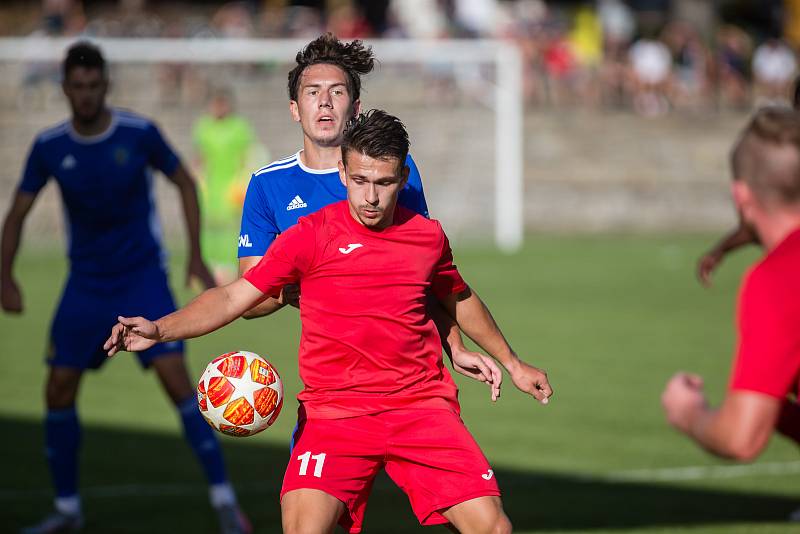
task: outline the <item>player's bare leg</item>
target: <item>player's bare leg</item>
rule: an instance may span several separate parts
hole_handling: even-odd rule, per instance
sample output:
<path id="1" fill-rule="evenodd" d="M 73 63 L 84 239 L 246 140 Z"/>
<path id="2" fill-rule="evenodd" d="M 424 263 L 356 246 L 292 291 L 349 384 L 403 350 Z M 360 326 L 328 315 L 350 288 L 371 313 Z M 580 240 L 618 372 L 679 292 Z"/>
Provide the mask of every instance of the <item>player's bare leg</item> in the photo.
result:
<path id="1" fill-rule="evenodd" d="M 281 500 L 282 520 L 284 534 L 309 534 L 332 533 L 340 517 L 345 511 L 345 505 L 338 499 L 323 491 L 314 489 L 298 489 L 286 493 Z"/>
<path id="2" fill-rule="evenodd" d="M 152 365 L 164 389 L 174 404 L 177 404 L 186 399 L 194 394 L 194 389 L 190 381 L 188 371 L 186 367 L 183 355 L 180 353 L 174 353 L 161 356 L 153 360 Z"/>
<path id="3" fill-rule="evenodd" d="M 457 504 L 442 512 L 443 516 L 448 519 L 458 532 L 462 534 L 506 534 L 512 532 L 512 524 L 504 512 L 500 497 L 492 496 L 486 496 L 473 499 Z"/>
<path id="4" fill-rule="evenodd" d="M 159 356 L 152 361 L 152 365 L 165 391 L 175 405 L 180 414 L 184 427 L 185 437 L 194 450 L 206 473 L 210 486 L 210 500 L 217 513 L 222 532 L 226 534 L 237 534 L 253 532 L 248 519 L 239 507 L 233 490 L 226 477 L 220 448 L 211 428 L 204 421 L 198 410 L 195 391 L 190 380 L 182 353 L 171 353 Z"/>

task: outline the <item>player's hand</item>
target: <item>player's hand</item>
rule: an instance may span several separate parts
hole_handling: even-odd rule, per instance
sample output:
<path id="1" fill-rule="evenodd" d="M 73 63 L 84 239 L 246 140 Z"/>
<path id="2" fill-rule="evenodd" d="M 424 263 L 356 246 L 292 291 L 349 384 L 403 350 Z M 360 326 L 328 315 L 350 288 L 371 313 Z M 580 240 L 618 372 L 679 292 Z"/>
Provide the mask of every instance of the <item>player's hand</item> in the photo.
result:
<path id="1" fill-rule="evenodd" d="M 108 356 L 112 356 L 118 352 L 124 350 L 135 352 L 146 350 L 160 341 L 160 334 L 157 325 L 153 322 L 141 317 L 127 318 L 119 316 L 118 322 L 112 329 L 111 334 L 102 347 L 107 351 Z"/>
<path id="2" fill-rule="evenodd" d="M 697 265 L 697 276 L 702 285 L 706 287 L 711 287 L 711 276 L 723 259 L 724 254 L 715 250 L 711 250 L 700 258 Z"/>
<path id="3" fill-rule="evenodd" d="M 703 380 L 699 375 L 682 372 L 678 372 L 667 383 L 661 397 L 661 401 L 668 422 L 677 429 L 686 434 L 689 430 L 693 414 L 700 410 L 706 409 L 708 404 L 703 391 Z"/>
<path id="4" fill-rule="evenodd" d="M 553 395 L 553 390 L 549 382 L 545 371 L 530 365 L 520 360 L 516 360 L 513 364 L 508 367 L 509 373 L 513 382 L 518 389 L 533 396 L 542 404 L 548 404 L 551 396 Z"/>
<path id="5" fill-rule="evenodd" d="M 201 257 L 197 256 L 192 256 L 187 264 L 186 281 L 186 287 L 190 287 L 191 281 L 194 278 L 198 278 L 206 289 L 216 287 L 214 277 L 203 261 Z"/>
<path id="6" fill-rule="evenodd" d="M 296 284 L 288 284 L 282 288 L 281 294 L 278 298 L 278 302 L 282 305 L 287 305 L 287 304 L 299 309 L 300 303 L 300 286 Z"/>
<path id="7" fill-rule="evenodd" d="M 482 354 L 466 350 L 457 350 L 453 349 L 451 359 L 454 370 L 463 375 L 481 382 L 485 383 L 490 387 L 491 393 L 491 400 L 494 402 L 499 398 L 502 380 L 502 374 L 501 370 L 494 360 Z"/>
<path id="8" fill-rule="evenodd" d="M 0 304 L 3 310 L 9 313 L 21 313 L 23 310 L 23 304 L 22 295 L 19 287 L 13 279 L 2 280 L 0 284 Z"/>

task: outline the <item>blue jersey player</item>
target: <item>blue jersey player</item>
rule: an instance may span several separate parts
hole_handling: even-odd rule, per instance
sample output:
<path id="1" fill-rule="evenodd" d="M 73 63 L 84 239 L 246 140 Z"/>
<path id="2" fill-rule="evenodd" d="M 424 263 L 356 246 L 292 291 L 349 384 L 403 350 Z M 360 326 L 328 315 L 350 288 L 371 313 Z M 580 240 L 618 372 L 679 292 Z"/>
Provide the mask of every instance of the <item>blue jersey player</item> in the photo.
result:
<path id="1" fill-rule="evenodd" d="M 49 366 L 46 388 L 47 413 L 45 422 L 46 452 L 55 492 L 55 512 L 25 532 L 65 532 L 79 529 L 84 521 L 78 491 L 78 451 L 82 435 L 75 402 L 83 371 L 100 367 L 106 358 L 101 345 L 119 313 L 134 313 L 156 318 L 176 309 L 168 286 L 153 197 L 152 169 L 158 169 L 179 188 L 190 241 L 187 277 L 197 277 L 209 288 L 214 282 L 199 253 L 199 211 L 194 182 L 152 121 L 135 114 L 109 108 L 104 104 L 109 81 L 104 59 L 99 49 L 88 43 L 77 43 L 68 50 L 63 66 L 63 90 L 71 106 L 72 118 L 39 134 L 32 145 L 25 170 L 2 230 L 1 295 L 5 312 L 22 312 L 22 296 L 11 272 L 24 221 L 38 194 L 51 177 L 58 183 L 64 205 L 69 236 L 69 276 L 52 323 L 47 362 Z M 165 343 L 138 354 L 142 366 L 154 368 L 161 383 L 181 415 L 185 436 L 200 462 L 210 485 L 210 498 L 219 515 L 223 532 L 248 532 L 251 528 L 238 506 L 226 474 L 221 451 L 213 432 L 201 417 L 183 358 L 182 343 Z"/>
<path id="2" fill-rule="evenodd" d="M 338 168 L 345 124 L 360 111 L 361 76 L 371 72 L 374 62 L 373 51 L 358 40 L 345 44 L 328 32 L 310 43 L 296 55 L 296 65 L 288 75 L 289 110 L 294 121 L 300 124 L 303 135 L 303 148 L 294 155 L 266 166 L 252 174 L 244 202 L 238 248 L 240 275 L 258 263 L 276 236 L 295 224 L 299 217 L 313 212 L 326 205 L 346 198 L 346 189 Z M 493 400 L 499 395 L 501 372 L 492 359 L 466 349 L 456 323 L 438 304 L 432 303 L 431 311 L 442 336 L 443 344 L 450 354 L 454 369 L 462 374 L 488 383 L 491 387 Z M 409 155 L 405 162 L 410 171 L 407 185 L 399 194 L 398 203 L 427 217 L 428 212 L 420 176 L 413 160 Z M 288 303 L 298 305 L 300 292 L 296 286 L 287 286 L 279 298 L 268 298 L 244 314 L 244 318 L 253 318 L 273 313 Z"/>

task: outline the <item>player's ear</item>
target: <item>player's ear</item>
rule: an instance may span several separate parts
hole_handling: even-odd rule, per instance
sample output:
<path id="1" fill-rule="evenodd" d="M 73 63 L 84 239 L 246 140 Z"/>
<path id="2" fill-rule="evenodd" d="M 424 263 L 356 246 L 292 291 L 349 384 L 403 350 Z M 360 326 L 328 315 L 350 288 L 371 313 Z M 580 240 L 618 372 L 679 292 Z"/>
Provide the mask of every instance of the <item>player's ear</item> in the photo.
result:
<path id="1" fill-rule="evenodd" d="M 731 187 L 732 196 L 737 209 L 740 215 L 745 222 L 750 223 L 752 220 L 752 211 L 755 199 L 753 192 L 744 179 L 737 179 L 732 182 Z"/>
<path id="2" fill-rule="evenodd" d="M 400 183 L 400 189 L 404 188 L 408 180 L 410 173 L 410 168 L 409 166 L 404 164 L 402 169 L 401 171 L 402 179 Z"/>
<path id="3" fill-rule="evenodd" d="M 289 103 L 289 110 L 293 120 L 296 122 L 300 122 L 300 118 L 299 109 L 297 102 L 294 100 L 290 100 Z"/>
<path id="4" fill-rule="evenodd" d="M 342 160 L 340 160 L 337 165 L 339 173 L 339 177 L 342 184 L 346 187 L 347 183 L 346 170 L 344 164 Z"/>
<path id="5" fill-rule="evenodd" d="M 360 99 L 358 99 L 353 102 L 352 111 L 353 111 L 352 116 L 353 117 L 357 116 L 360 113 L 361 109 L 361 104 Z"/>

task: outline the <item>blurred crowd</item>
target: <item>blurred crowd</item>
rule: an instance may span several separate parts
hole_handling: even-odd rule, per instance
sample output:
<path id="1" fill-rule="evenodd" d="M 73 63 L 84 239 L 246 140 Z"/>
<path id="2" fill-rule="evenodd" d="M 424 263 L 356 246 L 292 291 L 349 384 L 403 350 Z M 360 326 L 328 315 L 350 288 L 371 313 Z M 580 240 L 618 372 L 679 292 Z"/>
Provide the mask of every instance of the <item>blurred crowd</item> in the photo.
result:
<path id="1" fill-rule="evenodd" d="M 104 37 L 269 38 L 312 38 L 327 30 L 343 38 L 498 38 L 514 41 L 522 52 L 525 67 L 524 92 L 528 106 L 572 106 L 629 108 L 644 116 L 658 116 L 674 110 L 715 109 L 721 107 L 747 108 L 768 101 L 787 101 L 798 69 L 797 47 L 800 43 L 800 0 L 595 0 L 591 1 L 497 0 L 274 0 L 223 2 L 159 2 L 140 0 L 94 2 L 75 0 L 42 0 L 39 33 L 51 35 L 86 35 Z"/>

